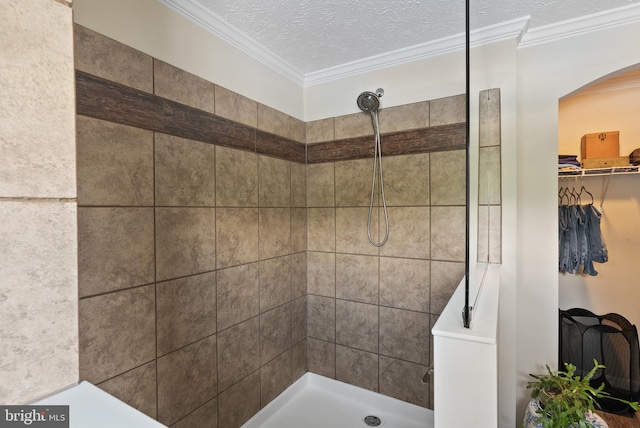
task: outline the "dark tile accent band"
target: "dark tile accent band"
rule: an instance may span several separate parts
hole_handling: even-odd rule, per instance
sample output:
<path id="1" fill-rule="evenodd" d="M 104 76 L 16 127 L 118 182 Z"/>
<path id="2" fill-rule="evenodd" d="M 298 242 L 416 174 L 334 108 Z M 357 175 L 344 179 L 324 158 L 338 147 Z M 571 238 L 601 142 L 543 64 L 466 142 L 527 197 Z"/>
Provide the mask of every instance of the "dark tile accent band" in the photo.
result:
<path id="1" fill-rule="evenodd" d="M 256 153 L 268 155 L 278 158 L 286 159 L 304 164 L 306 159 L 306 154 L 305 145 L 297 142 L 279 137 L 273 134 L 267 133 L 256 129 Z"/>
<path id="2" fill-rule="evenodd" d="M 466 127 L 465 123 L 457 123 L 414 130 L 383 134 L 381 138 L 382 153 L 389 156 L 464 149 L 466 147 L 465 140 Z M 368 136 L 307 145 L 307 163 L 311 164 L 327 162 L 359 159 L 372 157 L 374 153 L 374 136 Z"/>

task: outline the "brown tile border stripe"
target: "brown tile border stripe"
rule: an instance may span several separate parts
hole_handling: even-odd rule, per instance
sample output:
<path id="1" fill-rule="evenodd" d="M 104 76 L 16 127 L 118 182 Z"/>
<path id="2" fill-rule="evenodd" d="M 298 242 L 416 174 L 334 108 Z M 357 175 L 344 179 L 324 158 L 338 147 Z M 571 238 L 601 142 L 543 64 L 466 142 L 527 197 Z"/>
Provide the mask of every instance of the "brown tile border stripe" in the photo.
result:
<path id="1" fill-rule="evenodd" d="M 455 124 L 443 125 L 402 132 L 383 134 L 381 138 L 382 153 L 386 156 L 466 149 L 465 136 L 466 126 L 464 122 Z M 322 143 L 309 144 L 307 148 L 307 164 L 368 158 L 373 156 L 374 144 L 373 136 L 339 140 Z"/>
<path id="2" fill-rule="evenodd" d="M 305 162 L 305 145 L 289 139 L 257 130 L 251 127 L 151 94 L 76 70 L 76 102 L 77 114 L 163 133 L 207 143 L 249 151 L 255 151 L 261 154 L 301 163 Z"/>

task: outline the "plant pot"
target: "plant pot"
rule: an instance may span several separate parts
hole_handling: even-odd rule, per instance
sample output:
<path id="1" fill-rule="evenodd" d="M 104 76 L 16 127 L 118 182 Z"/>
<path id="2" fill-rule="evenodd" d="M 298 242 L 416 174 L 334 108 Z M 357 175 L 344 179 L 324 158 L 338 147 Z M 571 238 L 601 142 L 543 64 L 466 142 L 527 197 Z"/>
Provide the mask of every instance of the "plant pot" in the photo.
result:
<path id="1" fill-rule="evenodd" d="M 540 416 L 538 412 L 543 409 L 539 399 L 536 398 L 531 400 L 528 404 L 523 423 L 524 423 L 524 428 L 543 428 L 544 426 L 542 422 L 537 422 Z M 601 417 L 594 413 L 588 412 L 585 416 L 587 422 L 591 423 L 594 428 L 608 428 L 607 424 Z"/>

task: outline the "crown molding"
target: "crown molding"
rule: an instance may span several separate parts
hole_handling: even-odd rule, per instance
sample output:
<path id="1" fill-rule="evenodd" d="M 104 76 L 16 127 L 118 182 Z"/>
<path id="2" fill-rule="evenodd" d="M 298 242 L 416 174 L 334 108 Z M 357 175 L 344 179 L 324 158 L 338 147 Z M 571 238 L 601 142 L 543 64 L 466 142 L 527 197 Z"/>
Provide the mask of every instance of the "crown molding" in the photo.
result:
<path id="1" fill-rule="evenodd" d="M 563 21 L 548 25 L 530 29 L 523 37 L 519 47 L 527 47 L 559 40 L 606 29 L 626 24 L 640 21 L 640 3 L 636 3 L 629 5 L 604 11 L 585 16 Z"/>

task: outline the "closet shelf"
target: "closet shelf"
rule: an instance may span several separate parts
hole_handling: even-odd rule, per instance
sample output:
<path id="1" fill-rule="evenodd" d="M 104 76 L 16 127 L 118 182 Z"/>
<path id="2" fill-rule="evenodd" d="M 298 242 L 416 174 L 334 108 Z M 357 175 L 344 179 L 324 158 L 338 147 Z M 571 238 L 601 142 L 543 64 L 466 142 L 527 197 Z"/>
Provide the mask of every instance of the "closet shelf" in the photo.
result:
<path id="1" fill-rule="evenodd" d="M 559 177 L 569 177 L 592 176 L 606 176 L 628 174 L 636 174 L 640 173 L 640 166 L 633 166 L 629 165 L 631 166 L 603 168 L 585 169 L 565 171 L 558 171 Z"/>

